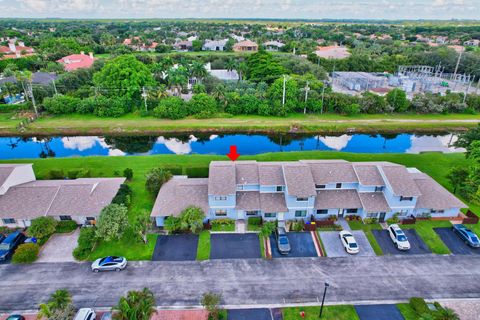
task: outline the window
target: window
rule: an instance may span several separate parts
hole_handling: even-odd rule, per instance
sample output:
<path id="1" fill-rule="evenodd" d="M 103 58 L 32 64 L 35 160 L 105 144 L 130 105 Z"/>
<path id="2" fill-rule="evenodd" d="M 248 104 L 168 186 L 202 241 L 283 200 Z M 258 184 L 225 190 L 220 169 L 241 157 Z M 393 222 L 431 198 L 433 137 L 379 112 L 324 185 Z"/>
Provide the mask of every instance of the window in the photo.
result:
<path id="1" fill-rule="evenodd" d="M 308 198 L 306 197 L 297 197 L 296 200 L 298 202 L 304 202 L 308 201 Z"/>
<path id="2" fill-rule="evenodd" d="M 412 201 L 413 199 L 413 197 L 407 197 L 401 196 L 400 199 L 400 201 Z"/>
<path id="3" fill-rule="evenodd" d="M 430 212 L 432 214 L 442 214 L 446 211 L 442 210 L 437 210 L 431 209 Z"/>
<path id="4" fill-rule="evenodd" d="M 341 189 L 342 187 L 342 183 L 337 183 L 336 186 L 337 189 Z"/>
<path id="5" fill-rule="evenodd" d="M 384 189 L 384 187 L 382 186 L 376 186 L 375 188 L 375 192 L 382 192 Z"/>
<path id="6" fill-rule="evenodd" d="M 276 217 L 276 213 L 266 213 L 264 214 L 265 218 L 274 218 Z"/>
<path id="7" fill-rule="evenodd" d="M 95 221 L 95 217 L 86 217 L 86 220 L 89 221 Z"/>
<path id="8" fill-rule="evenodd" d="M 318 209 L 316 212 L 317 215 L 328 214 L 328 209 Z"/>
<path id="9" fill-rule="evenodd" d="M 349 214 L 354 214 L 358 212 L 358 209 L 354 208 L 356 209 L 351 208 L 353 209 L 346 209 L 346 213 Z"/>
<path id="10" fill-rule="evenodd" d="M 72 220 L 71 216 L 63 215 L 59 216 L 60 220 L 63 221 L 67 221 Z"/>
<path id="11" fill-rule="evenodd" d="M 216 201 L 225 201 L 227 200 L 227 196 L 215 196 L 214 199 Z"/>
<path id="12" fill-rule="evenodd" d="M 250 211 L 245 211 L 245 214 L 248 216 L 253 216 L 258 215 L 258 211 L 256 210 L 248 210 Z"/>
<path id="13" fill-rule="evenodd" d="M 6 224 L 15 224 L 16 222 L 16 220 L 12 218 L 6 218 L 2 219 L 3 223 Z"/>
<path id="14" fill-rule="evenodd" d="M 306 217 L 307 211 L 305 210 L 296 210 L 295 213 L 295 217 Z"/>
<path id="15" fill-rule="evenodd" d="M 240 191 L 244 189 L 244 186 L 242 185 L 237 185 L 237 190 L 239 190 Z"/>
<path id="16" fill-rule="evenodd" d="M 276 186 L 276 191 L 279 192 L 283 192 L 284 190 L 284 186 Z"/>
<path id="17" fill-rule="evenodd" d="M 408 214 L 408 210 L 401 210 L 398 212 L 398 216 L 406 216 Z"/>
<path id="18" fill-rule="evenodd" d="M 367 213 L 367 217 L 370 218 L 377 218 L 378 214 L 379 213 Z"/>
<path id="19" fill-rule="evenodd" d="M 325 189 L 326 187 L 326 185 L 322 184 L 317 184 L 315 185 L 316 189 Z"/>
<path id="20" fill-rule="evenodd" d="M 222 209 L 217 209 L 219 210 L 215 210 L 215 215 L 218 216 L 225 216 L 227 215 L 227 211 Z"/>

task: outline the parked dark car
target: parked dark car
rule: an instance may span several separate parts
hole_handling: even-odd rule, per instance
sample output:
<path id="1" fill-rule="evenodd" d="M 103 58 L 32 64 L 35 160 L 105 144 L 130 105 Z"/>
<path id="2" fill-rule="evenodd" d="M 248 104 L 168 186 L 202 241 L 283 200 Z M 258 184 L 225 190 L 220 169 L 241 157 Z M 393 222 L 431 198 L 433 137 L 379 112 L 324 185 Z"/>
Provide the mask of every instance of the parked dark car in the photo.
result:
<path id="1" fill-rule="evenodd" d="M 8 259 L 8 258 L 12 256 L 16 248 L 21 244 L 22 244 L 26 237 L 23 233 L 19 231 L 15 231 L 6 237 L 0 244 L 0 261 L 4 261 Z"/>
<path id="2" fill-rule="evenodd" d="M 4 236 L 6 235 L 1 234 L 0 235 L 0 242 L 1 244 L 6 237 Z"/>
<path id="3" fill-rule="evenodd" d="M 283 255 L 286 255 L 290 253 L 291 249 L 289 241 L 285 228 L 281 227 L 277 227 L 275 235 L 276 235 L 277 245 L 279 253 Z"/>
<path id="4" fill-rule="evenodd" d="M 479 248 L 480 246 L 480 241 L 477 235 L 472 231 L 461 224 L 458 224 L 453 226 L 453 231 L 468 245 L 475 248 Z"/>
<path id="5" fill-rule="evenodd" d="M 6 320 L 25 320 L 25 317 L 21 316 L 23 315 L 16 314 L 12 314 L 14 315 L 10 315 L 7 319 L 6 317 Z"/>

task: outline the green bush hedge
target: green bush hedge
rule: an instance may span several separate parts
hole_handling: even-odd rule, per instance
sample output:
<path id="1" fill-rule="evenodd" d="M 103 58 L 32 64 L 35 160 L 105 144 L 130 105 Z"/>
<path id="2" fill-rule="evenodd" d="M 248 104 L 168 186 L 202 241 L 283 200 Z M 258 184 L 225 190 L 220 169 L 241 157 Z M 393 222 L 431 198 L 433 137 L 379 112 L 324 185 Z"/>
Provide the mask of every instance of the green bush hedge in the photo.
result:
<path id="1" fill-rule="evenodd" d="M 207 167 L 190 167 L 186 168 L 186 173 L 188 177 L 193 178 L 204 178 L 208 177 L 209 172 L 209 168 Z"/>
<path id="2" fill-rule="evenodd" d="M 66 220 L 68 221 L 59 221 L 57 224 L 55 231 L 57 233 L 69 233 L 75 230 L 78 226 L 76 221 L 70 220 Z"/>
<path id="3" fill-rule="evenodd" d="M 170 171 L 171 174 L 174 175 L 181 175 L 183 174 L 183 170 L 182 167 L 177 166 L 173 166 L 171 167 L 163 167 L 163 169 Z"/>
<path id="4" fill-rule="evenodd" d="M 122 204 L 126 206 L 130 206 L 132 192 L 131 188 L 126 184 L 122 184 L 119 189 L 115 197 L 113 198 L 112 203 L 118 204 Z"/>
<path id="5" fill-rule="evenodd" d="M 94 247 L 97 241 L 96 232 L 96 227 L 84 227 L 80 230 L 80 234 L 77 242 L 78 244 L 77 248 L 75 248 L 73 252 L 73 256 L 78 260 L 84 260 L 88 258 Z"/>
<path id="6" fill-rule="evenodd" d="M 16 249 L 14 254 L 12 258 L 12 262 L 15 263 L 32 263 L 38 258 L 39 250 L 39 246 L 38 244 L 30 243 L 24 243 L 26 244 L 22 244 Z"/>
<path id="7" fill-rule="evenodd" d="M 262 217 L 249 217 L 248 220 L 248 224 L 251 225 L 255 225 L 257 226 L 262 224 Z"/>
<path id="8" fill-rule="evenodd" d="M 61 180 L 65 178 L 65 174 L 63 170 L 59 169 L 52 169 L 54 170 L 50 170 L 47 174 L 47 177 L 45 178 L 52 180 Z"/>
<path id="9" fill-rule="evenodd" d="M 422 298 L 416 297 L 412 297 L 409 301 L 409 303 L 414 310 L 415 310 L 416 314 L 420 316 L 424 314 L 429 314 L 430 312 L 430 310 L 427 305 L 424 299 Z"/>
<path id="10" fill-rule="evenodd" d="M 43 217 L 39 217 L 32 220 L 30 226 L 27 230 L 27 234 L 32 237 L 39 239 L 47 239 L 55 232 L 58 221 L 52 217 L 44 216 Z"/>
<path id="11" fill-rule="evenodd" d="M 6 113 L 22 111 L 30 110 L 31 108 L 31 104 L 27 102 L 23 103 L 17 104 L 0 104 L 0 113 Z"/>

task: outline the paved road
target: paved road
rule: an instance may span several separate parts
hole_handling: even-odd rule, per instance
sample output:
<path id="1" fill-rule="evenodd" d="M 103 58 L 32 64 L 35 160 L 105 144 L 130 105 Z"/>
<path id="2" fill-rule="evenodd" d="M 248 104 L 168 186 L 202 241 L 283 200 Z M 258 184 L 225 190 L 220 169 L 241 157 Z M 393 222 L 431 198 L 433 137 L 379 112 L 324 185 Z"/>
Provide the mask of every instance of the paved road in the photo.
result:
<path id="1" fill-rule="evenodd" d="M 31 265 L 0 265 L 0 310 L 31 309 L 41 302 L 45 302 L 50 294 L 60 288 L 67 288 L 73 295 L 76 307 L 107 307 L 116 304 L 118 298 L 129 290 L 148 287 L 154 292 L 159 306 L 186 305 L 197 305 L 202 293 L 212 291 L 223 294 L 225 304 L 232 305 L 258 304 L 309 303 L 321 297 L 324 281 L 331 283 L 326 302 L 354 302 L 369 300 L 386 300 L 407 299 L 414 295 L 429 298 L 467 298 L 480 297 L 480 255 L 459 256 L 415 255 L 410 256 L 357 257 L 353 258 L 309 258 L 264 260 L 260 259 L 213 260 L 201 262 L 132 262 L 125 271 L 120 272 L 93 274 L 86 263 L 39 263 Z"/>

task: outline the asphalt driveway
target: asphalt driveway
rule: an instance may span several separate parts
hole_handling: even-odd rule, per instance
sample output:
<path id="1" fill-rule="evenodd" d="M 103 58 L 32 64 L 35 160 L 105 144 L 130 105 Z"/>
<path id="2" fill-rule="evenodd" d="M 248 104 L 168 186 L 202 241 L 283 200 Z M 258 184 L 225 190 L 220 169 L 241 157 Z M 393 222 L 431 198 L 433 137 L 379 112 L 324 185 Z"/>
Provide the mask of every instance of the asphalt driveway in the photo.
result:
<path id="1" fill-rule="evenodd" d="M 238 259 L 261 258 L 260 242 L 257 234 L 253 233 L 239 234 L 234 233 L 224 234 L 215 234 L 211 234 L 211 248 L 210 259 Z"/>
<path id="2" fill-rule="evenodd" d="M 414 229 L 402 229 L 407 237 L 411 247 L 410 250 L 406 251 L 398 250 L 391 239 L 388 230 L 372 230 L 373 234 L 382 250 L 384 254 L 398 254 L 402 255 L 419 254 L 426 254 L 431 253 L 431 251 Z"/>
<path id="3" fill-rule="evenodd" d="M 287 255 L 281 255 L 278 250 L 277 242 L 273 233 L 270 237 L 270 241 L 272 253 L 272 257 L 276 258 L 299 257 L 318 257 L 310 232 L 289 232 L 287 234 L 290 244 L 291 248 L 291 252 Z"/>
<path id="4" fill-rule="evenodd" d="M 155 247 L 152 257 L 152 261 L 192 261 L 196 260 L 197 251 L 198 243 L 198 235 L 190 234 L 184 234 L 180 235 L 158 235 L 157 240 Z"/>
<path id="5" fill-rule="evenodd" d="M 44 245 L 41 250 L 39 257 L 36 262 L 71 262 L 76 261 L 72 254 L 73 250 L 77 247 L 77 241 L 80 233 L 80 229 L 78 227 L 73 233 L 65 234 L 56 234 L 52 235 L 48 241 Z"/>
<path id="6" fill-rule="evenodd" d="M 345 250 L 343 246 L 339 237 L 339 232 L 335 231 L 320 231 L 319 233 L 320 237 L 325 249 L 327 257 L 343 257 L 366 256 L 375 256 L 375 253 L 372 248 L 364 232 L 360 230 L 355 230 L 357 231 L 352 231 L 352 234 L 355 238 L 361 251 L 357 254 L 353 255 L 348 254 Z"/>
<path id="7" fill-rule="evenodd" d="M 272 320 L 272 316 L 270 310 L 265 308 L 258 308 L 256 309 L 232 309 L 228 310 L 227 315 L 228 320 Z"/>
<path id="8" fill-rule="evenodd" d="M 435 232 L 439 235 L 441 239 L 450 250 L 454 254 L 463 254 L 465 255 L 480 254 L 480 248 L 472 248 L 463 242 L 457 234 L 453 232 L 452 228 L 434 228 Z"/>
<path id="9" fill-rule="evenodd" d="M 401 313 L 395 305 L 391 304 L 380 304 L 378 305 L 358 305 L 354 306 L 355 309 L 358 315 L 360 320 L 405 320 Z"/>

